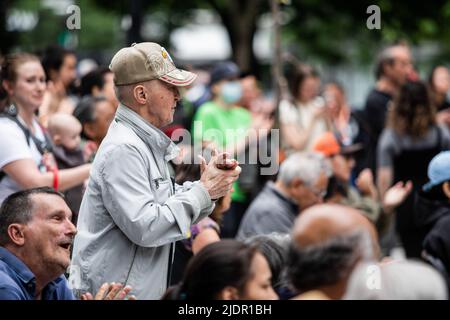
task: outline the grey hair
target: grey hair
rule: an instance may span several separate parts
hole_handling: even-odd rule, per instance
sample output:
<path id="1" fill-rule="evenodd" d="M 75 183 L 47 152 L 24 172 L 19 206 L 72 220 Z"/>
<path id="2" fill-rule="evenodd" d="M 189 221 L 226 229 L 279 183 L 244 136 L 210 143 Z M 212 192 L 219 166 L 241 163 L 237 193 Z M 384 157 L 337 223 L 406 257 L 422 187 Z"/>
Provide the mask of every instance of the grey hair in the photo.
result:
<path id="1" fill-rule="evenodd" d="M 291 155 L 284 161 L 282 163 L 280 167 L 278 179 L 280 179 L 283 184 L 289 185 L 294 178 L 298 178 L 307 185 L 312 186 L 318 179 L 321 173 L 325 173 L 329 178 L 331 176 L 332 172 L 331 166 L 322 154 L 311 152 L 299 152 Z"/>
<path id="2" fill-rule="evenodd" d="M 439 272 L 430 266 L 422 262 L 409 260 L 399 261 L 388 262 L 384 264 L 368 263 L 362 263 L 355 268 L 349 280 L 346 293 L 343 299 L 350 300 L 446 300 L 448 297 L 446 282 Z"/>

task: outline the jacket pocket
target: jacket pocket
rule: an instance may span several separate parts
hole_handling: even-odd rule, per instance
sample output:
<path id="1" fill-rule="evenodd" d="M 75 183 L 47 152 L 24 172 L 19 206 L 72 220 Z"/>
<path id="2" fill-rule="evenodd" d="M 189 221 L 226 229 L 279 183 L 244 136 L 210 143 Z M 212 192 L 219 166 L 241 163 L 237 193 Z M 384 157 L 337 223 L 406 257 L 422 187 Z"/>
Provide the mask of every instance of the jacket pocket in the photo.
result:
<path id="1" fill-rule="evenodd" d="M 154 187 L 155 193 L 155 199 L 158 204 L 164 204 L 171 195 L 172 193 L 172 181 L 169 179 L 158 178 L 153 180 Z"/>

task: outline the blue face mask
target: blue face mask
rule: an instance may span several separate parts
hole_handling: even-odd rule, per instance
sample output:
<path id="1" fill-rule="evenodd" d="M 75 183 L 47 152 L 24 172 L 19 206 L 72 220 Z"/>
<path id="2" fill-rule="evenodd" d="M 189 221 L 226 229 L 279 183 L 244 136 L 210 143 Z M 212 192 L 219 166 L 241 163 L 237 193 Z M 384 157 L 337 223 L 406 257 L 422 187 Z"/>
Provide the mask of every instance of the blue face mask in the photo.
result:
<path id="1" fill-rule="evenodd" d="M 242 95 L 242 90 L 240 82 L 236 81 L 232 81 L 234 82 L 228 82 L 224 83 L 221 89 L 221 97 L 225 103 L 231 104 L 235 103 L 239 101 Z"/>

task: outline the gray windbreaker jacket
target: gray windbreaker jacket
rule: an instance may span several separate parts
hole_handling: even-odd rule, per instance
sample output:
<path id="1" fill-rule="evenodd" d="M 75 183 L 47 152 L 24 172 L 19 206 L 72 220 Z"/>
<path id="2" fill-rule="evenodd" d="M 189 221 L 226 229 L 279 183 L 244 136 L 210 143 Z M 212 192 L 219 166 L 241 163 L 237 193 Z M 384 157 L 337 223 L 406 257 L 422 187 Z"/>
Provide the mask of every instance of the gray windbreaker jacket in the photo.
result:
<path id="1" fill-rule="evenodd" d="M 73 256 L 69 281 L 76 295 L 87 292 L 95 294 L 103 282 L 119 282 L 133 287 L 132 293 L 139 299 L 159 299 L 166 290 L 173 242 L 188 237 L 191 224 L 195 223 L 212 212 L 214 205 L 206 189 L 198 182 L 186 183 L 182 186 L 174 185 L 170 177 L 167 162 L 175 157 L 178 149 L 162 132 L 125 106 L 120 105 L 108 132 L 97 153 L 91 170 L 89 182 L 80 209 L 78 221 L 78 232 L 74 240 Z"/>

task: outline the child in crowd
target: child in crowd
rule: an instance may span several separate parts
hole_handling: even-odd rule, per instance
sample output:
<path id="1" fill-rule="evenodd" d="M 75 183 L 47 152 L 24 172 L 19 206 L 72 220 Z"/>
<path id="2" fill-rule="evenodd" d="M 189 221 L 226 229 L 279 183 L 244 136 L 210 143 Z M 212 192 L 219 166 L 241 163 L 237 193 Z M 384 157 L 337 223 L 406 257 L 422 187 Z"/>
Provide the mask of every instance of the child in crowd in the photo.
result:
<path id="1" fill-rule="evenodd" d="M 48 130 L 54 145 L 53 148 L 53 154 L 57 163 L 58 169 L 64 169 L 76 167 L 85 163 L 82 151 L 80 147 L 80 135 L 82 127 L 79 121 L 72 115 L 61 113 L 56 113 L 49 119 L 48 126 Z M 75 225 L 82 198 L 83 190 L 83 184 L 81 184 L 64 192 L 68 206 L 69 206 L 73 213 L 72 220 Z"/>

